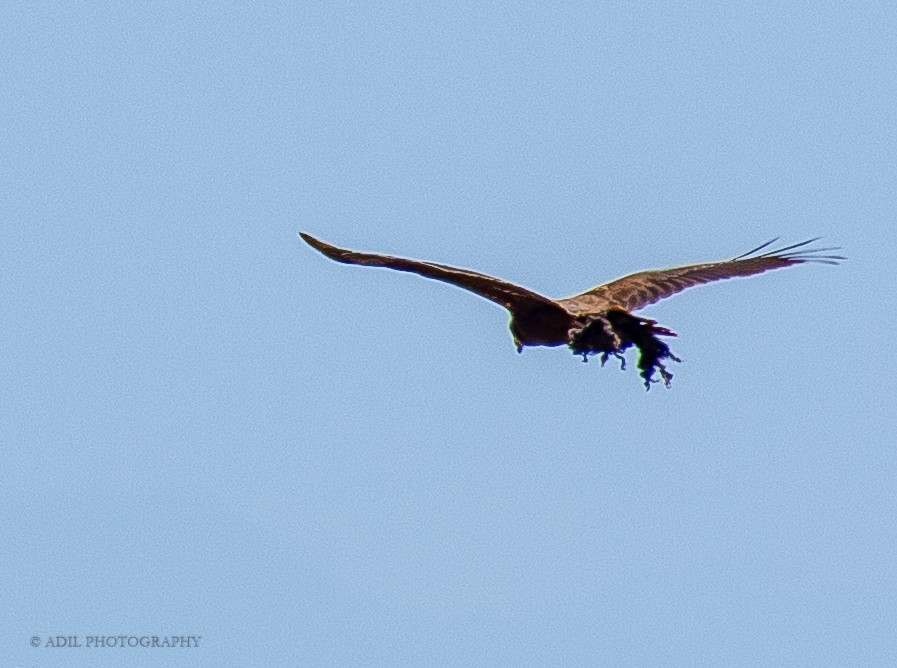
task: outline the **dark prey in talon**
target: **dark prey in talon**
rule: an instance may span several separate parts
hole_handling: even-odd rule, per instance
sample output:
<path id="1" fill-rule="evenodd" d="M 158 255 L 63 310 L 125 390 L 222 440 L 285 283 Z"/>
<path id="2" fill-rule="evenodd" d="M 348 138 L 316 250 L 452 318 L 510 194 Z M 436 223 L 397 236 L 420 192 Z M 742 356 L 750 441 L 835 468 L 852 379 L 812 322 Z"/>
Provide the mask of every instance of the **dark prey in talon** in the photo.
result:
<path id="1" fill-rule="evenodd" d="M 633 312 L 694 286 L 725 279 L 748 276 L 803 263 L 838 264 L 845 257 L 827 254 L 839 248 L 809 248 L 818 238 L 768 251 L 777 238 L 730 260 L 634 273 L 572 297 L 554 300 L 508 282 L 475 272 L 439 264 L 377 254 L 356 252 L 332 246 L 304 233 L 299 233 L 302 239 L 321 253 L 338 262 L 399 270 L 446 282 L 474 293 L 506 308 L 511 314 L 510 328 L 518 353 L 526 346 L 567 346 L 585 361 L 592 355 L 600 354 L 602 365 L 612 356 L 621 360 L 621 368 L 625 370 L 624 351 L 633 346 L 639 350 L 638 366 L 647 389 L 656 381 L 655 372 L 668 388 L 673 375 L 665 367 L 665 360 L 680 361 L 660 337 L 676 337 L 675 333 L 651 320 L 635 316 Z"/>

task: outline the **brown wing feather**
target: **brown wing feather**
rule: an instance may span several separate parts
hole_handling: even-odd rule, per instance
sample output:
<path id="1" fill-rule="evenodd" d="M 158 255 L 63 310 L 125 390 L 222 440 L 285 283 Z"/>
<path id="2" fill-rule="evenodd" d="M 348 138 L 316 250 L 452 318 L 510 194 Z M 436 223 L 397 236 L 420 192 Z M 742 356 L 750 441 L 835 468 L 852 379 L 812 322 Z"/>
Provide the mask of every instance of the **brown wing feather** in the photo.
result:
<path id="1" fill-rule="evenodd" d="M 388 268 L 417 274 L 429 278 L 442 281 L 470 291 L 501 305 L 513 313 L 524 313 L 536 308 L 543 309 L 547 308 L 567 314 L 556 302 L 534 292 L 508 282 L 475 272 L 443 265 L 378 254 L 357 252 L 339 248 L 325 243 L 305 233 L 299 233 L 303 240 L 321 253 L 337 262 L 367 266 Z"/>
<path id="2" fill-rule="evenodd" d="M 660 270 L 644 271 L 621 278 L 566 300 L 559 300 L 560 304 L 575 312 L 600 311 L 613 307 L 634 311 L 671 296 L 688 288 L 724 279 L 748 276 L 807 262 L 837 264 L 843 256 L 819 254 L 838 249 L 834 248 L 807 249 L 792 252 L 817 240 L 813 239 L 761 254 L 755 254 L 777 241 L 774 239 L 732 260 Z"/>

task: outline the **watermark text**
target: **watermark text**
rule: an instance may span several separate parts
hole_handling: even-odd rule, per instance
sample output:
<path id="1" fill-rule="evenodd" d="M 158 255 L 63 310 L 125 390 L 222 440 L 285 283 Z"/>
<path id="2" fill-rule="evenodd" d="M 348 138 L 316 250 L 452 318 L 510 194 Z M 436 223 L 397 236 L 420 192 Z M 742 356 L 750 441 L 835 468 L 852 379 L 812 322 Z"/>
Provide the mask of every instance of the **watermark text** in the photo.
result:
<path id="1" fill-rule="evenodd" d="M 32 636 L 30 643 L 33 647 L 56 648 L 198 648 L 202 636 L 186 635 L 113 635 L 54 635 L 44 637 Z"/>

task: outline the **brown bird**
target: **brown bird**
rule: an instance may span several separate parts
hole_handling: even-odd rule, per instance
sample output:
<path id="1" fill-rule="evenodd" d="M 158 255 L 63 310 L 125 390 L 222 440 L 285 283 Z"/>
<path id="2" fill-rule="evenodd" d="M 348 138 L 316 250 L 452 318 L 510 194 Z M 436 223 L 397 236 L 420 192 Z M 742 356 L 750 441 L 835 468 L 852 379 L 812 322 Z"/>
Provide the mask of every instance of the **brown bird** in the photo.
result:
<path id="1" fill-rule="evenodd" d="M 621 361 L 621 368 L 625 369 L 624 351 L 634 345 L 640 350 L 638 367 L 649 390 L 656 370 L 668 388 L 673 375 L 665 367 L 663 360 L 680 361 L 658 336 L 677 336 L 672 331 L 657 325 L 656 321 L 635 316 L 632 312 L 694 286 L 725 279 L 748 276 L 808 262 L 836 264 L 845 257 L 824 254 L 839 248 L 806 248 L 819 238 L 760 253 L 778 240 L 773 239 L 731 260 L 635 273 L 569 298 L 554 300 L 503 280 L 475 272 L 443 265 L 378 254 L 356 252 L 332 246 L 301 232 L 300 237 L 318 251 L 337 262 L 387 268 L 414 273 L 451 284 L 473 292 L 506 308 L 511 314 L 510 328 L 518 353 L 526 346 L 552 346 L 567 345 L 586 362 L 589 355 L 600 354 L 602 365 L 613 355 Z"/>

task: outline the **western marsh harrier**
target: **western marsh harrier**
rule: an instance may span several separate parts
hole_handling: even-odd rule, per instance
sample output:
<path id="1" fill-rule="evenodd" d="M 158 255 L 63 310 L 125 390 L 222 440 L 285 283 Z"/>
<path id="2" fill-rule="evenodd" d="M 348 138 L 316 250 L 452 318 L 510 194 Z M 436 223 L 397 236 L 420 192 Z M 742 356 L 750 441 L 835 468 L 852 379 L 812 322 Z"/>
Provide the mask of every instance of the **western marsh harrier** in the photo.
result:
<path id="1" fill-rule="evenodd" d="M 635 316 L 632 312 L 694 286 L 735 277 L 744 277 L 772 270 L 810 262 L 835 265 L 845 257 L 825 254 L 838 248 L 807 248 L 815 239 L 767 251 L 777 238 L 731 260 L 635 273 L 615 280 L 573 297 L 553 300 L 511 283 L 475 272 L 439 264 L 377 254 L 356 252 L 332 246 L 302 232 L 300 237 L 318 251 L 337 262 L 405 271 L 449 283 L 477 294 L 506 308 L 511 314 L 510 328 L 518 353 L 526 346 L 567 346 L 586 361 L 589 355 L 600 354 L 602 365 L 612 356 L 618 358 L 625 370 L 624 351 L 634 345 L 640 350 L 638 365 L 647 388 L 651 385 L 656 370 L 668 388 L 673 375 L 665 367 L 663 360 L 680 361 L 658 336 L 672 337 L 677 335 L 652 320 Z"/>

